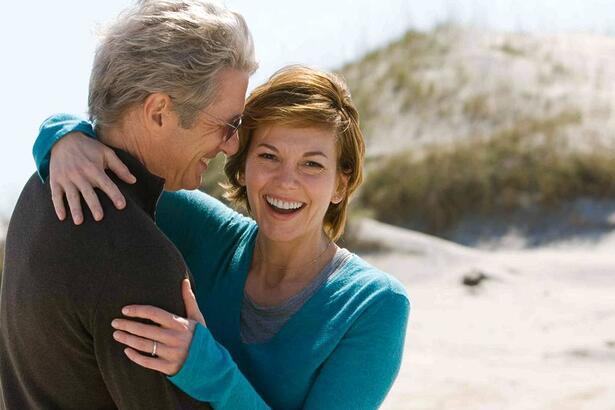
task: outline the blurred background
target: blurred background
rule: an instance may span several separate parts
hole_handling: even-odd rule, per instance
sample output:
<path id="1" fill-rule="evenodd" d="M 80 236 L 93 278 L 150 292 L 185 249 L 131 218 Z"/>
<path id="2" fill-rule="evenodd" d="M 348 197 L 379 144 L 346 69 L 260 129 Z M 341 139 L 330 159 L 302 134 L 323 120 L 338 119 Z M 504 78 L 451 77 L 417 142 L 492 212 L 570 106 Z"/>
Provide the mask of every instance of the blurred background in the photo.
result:
<path id="1" fill-rule="evenodd" d="M 346 78 L 360 112 L 367 143 L 366 181 L 354 200 L 344 245 L 400 279 L 406 286 L 413 303 L 402 370 L 383 409 L 615 409 L 615 83 L 615 5 L 614 1 L 529 0 L 337 1 L 313 0 L 309 2 L 228 0 L 226 4 L 244 15 L 252 31 L 261 65 L 249 84 L 252 89 L 284 64 L 301 63 L 335 71 Z M 85 114 L 89 73 L 96 43 L 96 29 L 132 3 L 128 1 L 89 2 L 60 0 L 53 2 L 13 2 L 3 5 L 4 22 L 0 27 L 3 131 L 0 140 L 0 270 L 5 229 L 22 186 L 35 170 L 30 150 L 41 121 L 59 111 Z M 203 190 L 220 195 L 222 157 L 206 175 Z"/>

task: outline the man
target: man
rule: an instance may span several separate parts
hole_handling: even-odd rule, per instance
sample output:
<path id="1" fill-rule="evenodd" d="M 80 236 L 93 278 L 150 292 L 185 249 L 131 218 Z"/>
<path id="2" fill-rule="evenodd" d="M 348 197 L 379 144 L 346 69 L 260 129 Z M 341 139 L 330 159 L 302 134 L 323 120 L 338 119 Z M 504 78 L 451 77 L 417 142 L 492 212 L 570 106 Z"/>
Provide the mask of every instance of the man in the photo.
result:
<path id="1" fill-rule="evenodd" d="M 49 184 L 43 184 L 35 175 L 27 183 L 16 206 L 8 229 L 0 311 L 0 380 L 4 407 L 8 409 L 44 408 L 87 409 L 127 408 L 138 409 L 204 408 L 206 403 L 198 403 L 170 384 L 162 374 L 142 368 L 126 358 L 121 344 L 113 339 L 112 319 L 122 316 L 121 307 L 131 304 L 151 304 L 185 317 L 180 284 L 188 272 L 181 255 L 154 224 L 155 205 L 162 190 L 193 189 L 197 187 L 208 160 L 220 152 L 231 154 L 237 150 L 236 130 L 239 125 L 249 76 L 256 68 L 250 34 L 242 17 L 215 4 L 193 0 L 140 1 L 112 25 L 97 50 L 90 81 L 89 110 L 101 140 L 125 163 L 137 182 L 131 185 L 115 178 L 125 201 L 125 209 L 118 212 L 104 194 L 94 217 L 83 217 L 73 209 L 73 218 L 83 226 L 58 221 L 53 209 Z M 84 196 L 89 204 L 96 192 L 92 191 Z M 152 342 L 151 354 L 155 356 L 157 346 Z M 68 187 L 66 196 L 76 195 Z M 106 189 L 102 180 L 98 187 Z"/>

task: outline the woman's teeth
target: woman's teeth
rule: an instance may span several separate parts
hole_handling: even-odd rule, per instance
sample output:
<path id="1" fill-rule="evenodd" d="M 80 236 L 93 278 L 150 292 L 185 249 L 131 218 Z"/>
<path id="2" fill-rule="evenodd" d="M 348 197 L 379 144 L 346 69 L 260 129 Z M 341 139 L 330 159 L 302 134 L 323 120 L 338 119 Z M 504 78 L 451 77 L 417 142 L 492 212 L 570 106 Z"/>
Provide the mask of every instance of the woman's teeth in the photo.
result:
<path id="1" fill-rule="evenodd" d="M 277 208 L 285 210 L 294 210 L 299 208 L 303 206 L 303 202 L 290 202 L 282 201 L 272 197 L 266 195 L 266 199 L 269 204 Z"/>

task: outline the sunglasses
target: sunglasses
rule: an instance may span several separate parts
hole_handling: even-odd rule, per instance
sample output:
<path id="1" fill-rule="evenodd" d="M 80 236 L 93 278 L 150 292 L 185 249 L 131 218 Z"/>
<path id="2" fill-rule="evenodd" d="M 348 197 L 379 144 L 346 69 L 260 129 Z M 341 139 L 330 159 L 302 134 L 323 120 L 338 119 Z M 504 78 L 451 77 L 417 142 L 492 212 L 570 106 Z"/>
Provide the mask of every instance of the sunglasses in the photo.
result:
<path id="1" fill-rule="evenodd" d="M 242 115 L 239 115 L 233 119 L 229 122 L 224 121 L 217 117 L 204 111 L 201 111 L 216 122 L 224 128 L 224 132 L 223 141 L 225 142 L 231 139 L 238 131 L 242 123 Z"/>

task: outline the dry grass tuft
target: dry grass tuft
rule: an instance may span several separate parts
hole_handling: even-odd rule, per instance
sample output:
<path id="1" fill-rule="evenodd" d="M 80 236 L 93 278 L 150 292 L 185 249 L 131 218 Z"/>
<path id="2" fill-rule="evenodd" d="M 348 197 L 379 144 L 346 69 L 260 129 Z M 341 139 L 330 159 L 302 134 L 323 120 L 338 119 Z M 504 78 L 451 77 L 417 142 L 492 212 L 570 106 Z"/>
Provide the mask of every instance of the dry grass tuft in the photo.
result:
<path id="1" fill-rule="evenodd" d="M 558 131 L 564 126 L 581 122 L 581 114 L 575 111 L 568 111 L 545 119 L 526 118 L 486 139 L 476 139 L 447 146 L 436 146 L 429 148 L 420 157 L 409 152 L 401 153 L 387 159 L 385 163 L 370 172 L 359 198 L 360 204 L 372 212 L 377 219 L 388 223 L 410 227 L 434 234 L 439 234 L 452 227 L 464 216 L 474 214 L 493 214 L 535 205 L 550 207 L 580 197 L 615 198 L 615 152 L 598 149 L 581 152 L 569 149 Z"/>

